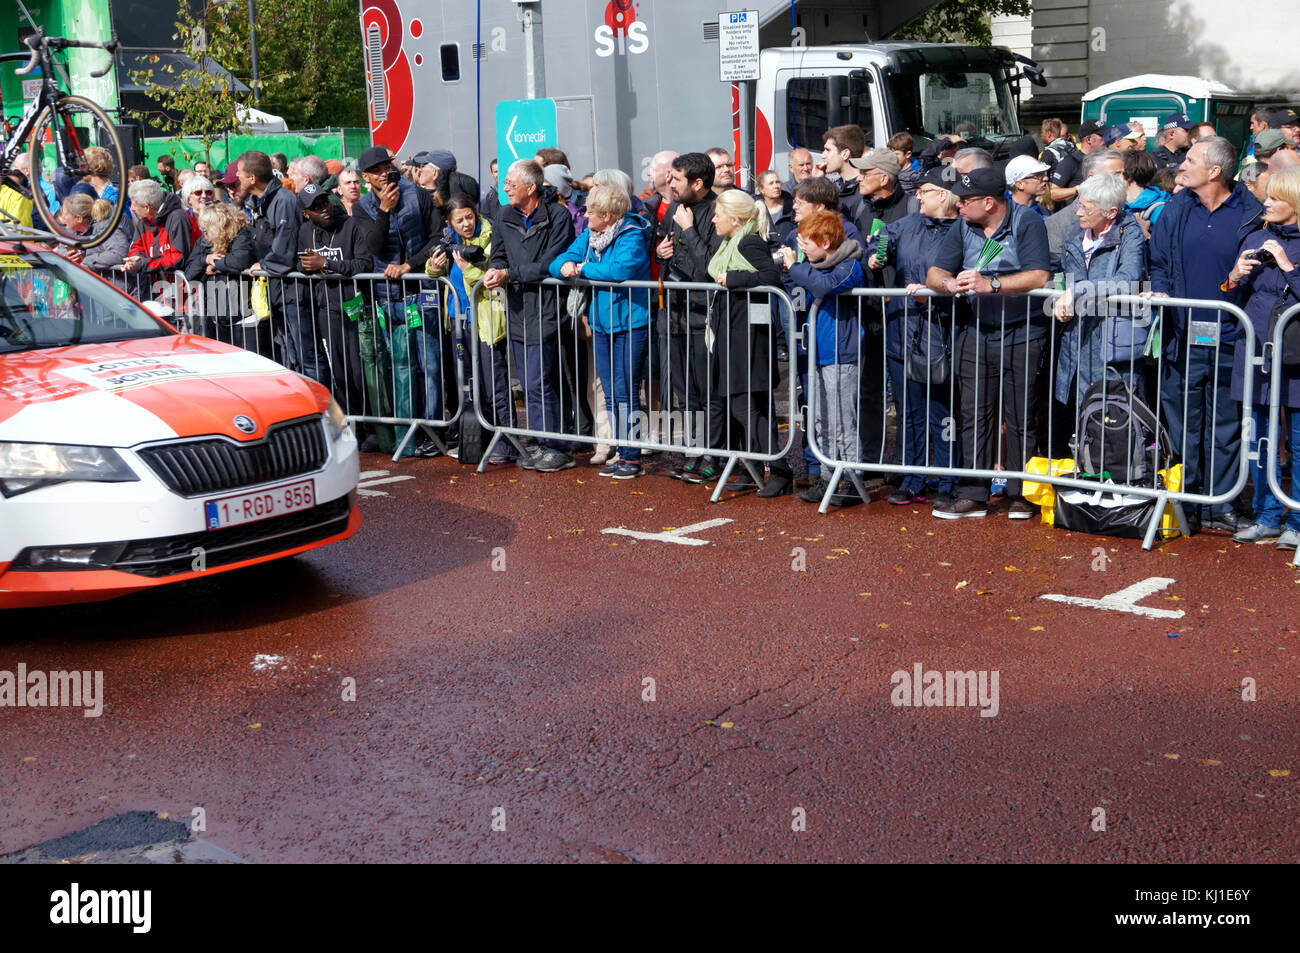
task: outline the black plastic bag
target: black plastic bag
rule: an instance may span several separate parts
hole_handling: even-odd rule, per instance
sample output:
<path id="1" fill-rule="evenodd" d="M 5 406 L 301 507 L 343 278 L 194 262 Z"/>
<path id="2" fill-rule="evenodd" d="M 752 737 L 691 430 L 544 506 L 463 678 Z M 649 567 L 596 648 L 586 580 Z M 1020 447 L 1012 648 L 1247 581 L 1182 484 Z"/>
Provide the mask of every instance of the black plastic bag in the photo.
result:
<path id="1" fill-rule="evenodd" d="M 1136 539 L 1144 539 L 1157 505 L 1157 500 L 1113 493 L 1092 493 L 1061 488 L 1057 491 L 1055 500 L 1054 527 L 1094 535 Z"/>

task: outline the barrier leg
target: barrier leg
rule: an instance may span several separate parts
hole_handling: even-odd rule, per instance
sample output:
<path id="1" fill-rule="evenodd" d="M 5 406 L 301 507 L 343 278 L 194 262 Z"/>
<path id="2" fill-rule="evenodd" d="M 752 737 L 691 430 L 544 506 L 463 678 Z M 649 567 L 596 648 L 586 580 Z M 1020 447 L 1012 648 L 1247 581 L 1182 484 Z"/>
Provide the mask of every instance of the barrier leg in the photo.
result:
<path id="1" fill-rule="evenodd" d="M 1144 551 L 1149 551 L 1153 546 L 1156 535 L 1160 530 L 1160 526 L 1167 501 L 1167 493 L 1160 493 L 1156 499 L 1156 505 L 1145 534 L 1142 547 Z"/>
<path id="2" fill-rule="evenodd" d="M 818 508 L 819 514 L 825 514 L 828 510 L 832 497 L 835 495 L 844 472 L 843 465 L 835 467 L 828 485 L 827 490 Z"/>
<path id="3" fill-rule="evenodd" d="M 710 498 L 711 503 L 718 503 L 726 483 L 734 469 L 738 458 L 734 456 L 730 456 L 727 460 L 726 464 L 722 472 L 719 476 L 713 493 Z"/>
<path id="4" fill-rule="evenodd" d="M 404 436 L 398 444 L 391 459 L 394 463 L 398 461 L 406 447 L 418 429 L 420 425 L 412 423 L 408 428 Z"/>

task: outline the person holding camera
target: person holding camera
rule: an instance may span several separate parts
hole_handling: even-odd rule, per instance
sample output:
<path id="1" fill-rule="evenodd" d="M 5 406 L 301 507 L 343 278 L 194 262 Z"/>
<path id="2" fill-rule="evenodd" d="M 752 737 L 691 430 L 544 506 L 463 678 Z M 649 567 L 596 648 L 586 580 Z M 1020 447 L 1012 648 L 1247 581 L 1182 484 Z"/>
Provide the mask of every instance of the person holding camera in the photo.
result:
<path id="1" fill-rule="evenodd" d="M 1240 304 L 1252 321 L 1259 351 L 1271 335 L 1274 318 L 1300 302 L 1300 168 L 1292 167 L 1273 174 L 1268 179 L 1263 226 L 1244 238 L 1242 249 L 1223 286 L 1232 302 Z M 1253 522 L 1233 536 L 1235 542 L 1266 544 L 1273 541 L 1278 549 L 1294 550 L 1300 542 L 1300 511 L 1287 511 L 1271 489 L 1264 469 L 1266 456 L 1262 451 L 1253 466 Z M 1287 363 L 1284 345 L 1281 396 L 1285 410 L 1280 437 L 1286 440 L 1291 452 L 1291 494 L 1300 491 L 1300 367 Z M 1255 372 L 1251 394 L 1244 393 L 1244 372 L 1247 355 L 1239 340 L 1235 349 L 1232 382 L 1232 399 L 1251 402 L 1256 440 L 1268 437 L 1269 390 L 1272 383 L 1271 365 Z M 1283 485 L 1280 465 L 1275 475 L 1279 486 Z M 1295 319 L 1287 327 L 1300 325 Z"/>
<path id="2" fill-rule="evenodd" d="M 432 277 L 448 276 L 457 293 L 458 314 L 462 322 L 457 352 L 462 363 L 464 380 L 473 380 L 470 347 L 477 346 L 480 372 L 477 376 L 477 390 L 473 398 L 484 411 L 484 417 L 499 427 L 512 425 L 512 402 L 506 346 L 506 314 L 503 291 L 485 291 L 478 300 L 471 334 L 469 291 L 486 275 L 492 250 L 493 227 L 486 216 L 481 217 L 471 196 L 461 193 L 450 198 L 442 207 L 451 224 L 426 263 L 426 274 Z M 515 460 L 514 449 L 508 441 L 501 441 L 488 459 L 488 465 L 505 465 Z M 467 405 L 462 414 L 462 421 L 474 411 Z M 466 460 L 463 442 L 461 461 Z"/>

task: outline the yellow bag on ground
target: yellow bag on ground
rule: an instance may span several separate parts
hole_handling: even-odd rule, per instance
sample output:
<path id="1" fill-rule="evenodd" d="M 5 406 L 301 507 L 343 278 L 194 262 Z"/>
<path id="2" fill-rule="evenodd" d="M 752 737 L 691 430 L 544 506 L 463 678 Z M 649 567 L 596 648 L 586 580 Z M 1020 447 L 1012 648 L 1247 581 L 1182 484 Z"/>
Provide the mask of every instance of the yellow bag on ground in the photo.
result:
<path id="1" fill-rule="evenodd" d="M 1040 506 L 1042 522 L 1053 526 L 1055 507 L 1055 489 L 1052 484 L 1027 481 L 1023 482 L 1023 494 L 1026 500 L 1033 504 Z M 1029 460 L 1025 467 L 1026 472 L 1047 475 L 1062 475 L 1073 473 L 1076 468 L 1075 461 L 1069 458 L 1053 459 L 1034 457 Z"/>

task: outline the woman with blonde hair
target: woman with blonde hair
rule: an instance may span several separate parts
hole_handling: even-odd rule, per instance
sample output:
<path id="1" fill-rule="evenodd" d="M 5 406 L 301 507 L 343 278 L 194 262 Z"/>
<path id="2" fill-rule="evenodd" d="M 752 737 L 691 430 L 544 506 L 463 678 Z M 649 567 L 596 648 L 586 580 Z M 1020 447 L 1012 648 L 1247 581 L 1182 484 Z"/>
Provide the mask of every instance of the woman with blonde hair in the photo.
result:
<path id="1" fill-rule="evenodd" d="M 749 291 L 762 286 L 779 286 L 780 273 L 765 240 L 771 226 L 764 203 L 737 189 L 728 189 L 719 194 L 714 205 L 714 228 L 723 241 L 707 265 L 708 274 L 725 290 L 715 293 L 710 304 L 709 329 L 712 333 L 716 376 L 713 383 L 719 395 L 725 398 L 730 412 L 725 447 L 754 453 L 772 454 L 779 448 L 772 391 L 775 365 L 770 321 L 753 323 L 750 315 L 771 315 L 769 296 Z M 759 492 L 764 497 L 783 495 L 792 491 L 794 477 L 788 463 L 782 458 L 770 462 L 771 475 Z M 717 462 L 705 460 L 697 467 L 692 482 L 706 482 Z M 757 489 L 757 485 L 744 476 L 731 489 Z M 756 468 L 762 473 L 762 462 Z"/>
<path id="2" fill-rule="evenodd" d="M 129 250 L 132 240 L 132 228 L 128 217 L 123 214 L 111 235 L 100 244 L 86 251 L 82 264 L 86 267 L 94 269 L 105 270 L 122 264 Z M 93 200 L 91 204 L 92 235 L 96 236 L 102 233 L 113 212 L 114 204 L 111 200 L 102 197 Z"/>
<path id="3" fill-rule="evenodd" d="M 1228 300 L 1244 308 L 1255 331 L 1257 353 L 1262 353 L 1264 342 L 1269 341 L 1273 314 L 1281 314 L 1300 302 L 1300 166 L 1269 173 L 1263 226 L 1246 237 L 1241 244 L 1241 252 L 1223 287 L 1228 291 Z M 1277 549 L 1294 550 L 1300 542 L 1300 512 L 1287 510 L 1271 489 L 1265 468 L 1267 455 L 1261 452 L 1253 467 L 1253 523 L 1233 536 L 1236 543 L 1274 543 Z M 1288 361 L 1287 344 L 1300 318 L 1293 318 L 1284 333 L 1280 396 L 1283 410 L 1278 436 L 1290 446 L 1290 492 L 1293 497 L 1300 491 L 1300 361 Z M 1252 394 L 1244 393 L 1246 350 L 1243 336 L 1237 337 L 1231 386 L 1233 399 L 1249 403 L 1253 409 L 1254 441 L 1268 437 L 1269 389 L 1273 382 L 1271 365 L 1254 374 Z M 1280 465 L 1273 475 L 1279 488 L 1284 486 Z M 1262 450 L 1257 443 L 1251 450 Z M 1280 451 L 1273 456 L 1280 461 Z"/>
<path id="4" fill-rule="evenodd" d="M 618 289 L 601 286 L 594 291 L 587 315 L 593 334 L 594 359 L 613 440 L 649 439 L 648 427 L 644 427 L 640 396 L 644 377 L 649 337 L 650 289 Z M 600 282 L 649 281 L 650 224 L 631 210 L 631 198 L 622 183 L 615 185 L 594 185 L 587 198 L 587 227 L 549 267 L 552 277 L 583 278 Z M 640 447 L 620 445 L 616 457 L 601 470 L 600 475 L 623 480 L 643 475 Z"/>

